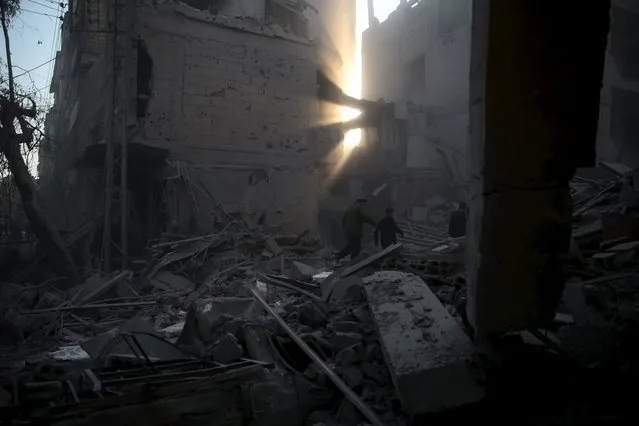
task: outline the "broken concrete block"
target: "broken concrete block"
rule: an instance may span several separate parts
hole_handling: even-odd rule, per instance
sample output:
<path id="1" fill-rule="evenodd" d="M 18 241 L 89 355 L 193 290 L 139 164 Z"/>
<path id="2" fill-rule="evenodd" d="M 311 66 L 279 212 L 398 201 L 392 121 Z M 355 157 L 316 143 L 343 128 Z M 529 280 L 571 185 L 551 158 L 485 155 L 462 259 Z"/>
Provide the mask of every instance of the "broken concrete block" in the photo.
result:
<path id="1" fill-rule="evenodd" d="M 213 361 L 225 364 L 238 360 L 243 356 L 243 349 L 233 334 L 227 333 L 215 343 L 212 351 Z"/>
<path id="2" fill-rule="evenodd" d="M 364 287 L 386 363 L 405 410 L 410 414 L 418 414 L 440 411 L 475 402 L 483 398 L 484 392 L 475 379 L 470 363 L 473 352 L 472 342 L 425 283 L 417 276 L 400 272 L 378 272 L 364 279 Z"/>

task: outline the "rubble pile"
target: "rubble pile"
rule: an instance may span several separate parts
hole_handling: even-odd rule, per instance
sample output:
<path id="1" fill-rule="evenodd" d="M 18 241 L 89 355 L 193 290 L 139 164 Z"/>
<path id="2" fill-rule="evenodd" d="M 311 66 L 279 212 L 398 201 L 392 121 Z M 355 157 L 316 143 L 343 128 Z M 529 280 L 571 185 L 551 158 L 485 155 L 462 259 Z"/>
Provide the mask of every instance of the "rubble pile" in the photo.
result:
<path id="1" fill-rule="evenodd" d="M 621 164 L 611 163 L 601 163 L 597 169 L 587 169 L 577 175 L 571 185 L 574 203 L 573 228 L 573 243 L 571 247 L 571 265 L 568 271 L 569 277 L 559 310 L 560 314 L 568 314 L 570 324 L 564 325 L 557 331 L 557 339 L 565 350 L 585 365 L 595 365 L 628 371 L 636 371 L 639 345 L 639 285 L 637 270 L 639 263 L 639 185 L 637 172 Z"/>
<path id="2" fill-rule="evenodd" d="M 435 228 L 410 221 L 400 221 L 405 234 L 401 242 L 344 263 L 330 263 L 330 251 L 307 233 L 295 235 L 261 225 L 259 219 L 248 221 L 230 221 L 215 234 L 196 236 L 166 235 L 149 243 L 146 257 L 132 262 L 126 270 L 90 273 L 82 285 L 66 289 L 56 277 L 38 284 L 4 283 L 0 290 L 0 341 L 3 361 L 0 373 L 0 418 L 5 419 L 30 419 L 52 424 L 81 424 L 108 419 L 157 419 L 159 423 L 191 417 L 222 424 L 335 425 L 405 425 L 412 416 L 437 412 L 477 401 L 483 397 L 475 364 L 471 362 L 472 345 L 467 335 L 471 333 L 465 314 L 466 287 L 465 238 L 446 238 Z M 605 363 L 631 369 L 636 361 L 639 302 L 636 269 L 638 259 L 637 222 L 639 217 L 630 175 L 624 174 L 602 181 L 577 177 L 574 184 L 575 210 L 569 277 L 555 323 L 542 333 L 532 330 L 525 338 L 570 355 L 586 365 Z"/>
<path id="3" fill-rule="evenodd" d="M 327 253 L 317 241 L 305 235 L 277 234 L 255 226 L 226 227 L 219 234 L 178 239 L 171 237 L 149 243 L 148 258 L 132 263 L 131 269 L 90 275 L 82 285 L 68 289 L 59 287 L 57 279 L 34 286 L 27 284 L 8 284 L 2 287 L 2 325 L 3 368 L 0 383 L 3 398 L 0 407 L 3 418 L 35 420 L 58 424 L 75 423 L 80 417 L 95 420 L 122 416 L 145 417 L 159 407 L 147 403 L 171 398 L 180 402 L 168 409 L 167 417 L 200 414 L 231 424 L 240 424 L 248 418 L 258 424 L 318 424 L 349 425 L 364 422 L 375 424 L 405 424 L 403 408 L 391 378 L 363 290 L 362 277 L 380 268 L 385 259 L 398 255 L 400 244 L 364 259 L 356 259 L 332 272 L 324 262 Z M 255 291 L 292 330 L 294 338 L 256 300 Z M 301 350 L 295 338 L 300 338 L 317 356 L 317 361 Z M 221 403 L 204 407 L 206 393 Z M 43 370 L 56 372 L 42 375 Z"/>

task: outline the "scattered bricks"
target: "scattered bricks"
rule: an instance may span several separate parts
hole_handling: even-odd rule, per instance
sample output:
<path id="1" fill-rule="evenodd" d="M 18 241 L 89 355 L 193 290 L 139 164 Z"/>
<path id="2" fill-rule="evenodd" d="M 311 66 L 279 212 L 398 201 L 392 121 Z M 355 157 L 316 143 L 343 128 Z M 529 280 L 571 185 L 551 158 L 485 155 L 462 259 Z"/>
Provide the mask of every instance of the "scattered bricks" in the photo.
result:
<path id="1" fill-rule="evenodd" d="M 227 333 L 215 343 L 212 352 L 214 362 L 224 363 L 223 364 L 238 360 L 243 354 L 243 350 L 242 348 L 233 334 Z"/>
<path id="2" fill-rule="evenodd" d="M 478 401 L 483 398 L 484 392 L 473 376 L 470 364 L 473 348 L 473 344 L 423 281 L 417 276 L 400 272 L 378 272 L 364 279 L 364 286 L 387 365 L 405 410 L 410 414 L 417 414 L 440 411 Z"/>
<path id="3" fill-rule="evenodd" d="M 362 334 L 356 333 L 348 333 L 338 332 L 328 338 L 330 342 L 335 348 L 338 351 L 355 345 L 361 342 L 363 338 Z"/>

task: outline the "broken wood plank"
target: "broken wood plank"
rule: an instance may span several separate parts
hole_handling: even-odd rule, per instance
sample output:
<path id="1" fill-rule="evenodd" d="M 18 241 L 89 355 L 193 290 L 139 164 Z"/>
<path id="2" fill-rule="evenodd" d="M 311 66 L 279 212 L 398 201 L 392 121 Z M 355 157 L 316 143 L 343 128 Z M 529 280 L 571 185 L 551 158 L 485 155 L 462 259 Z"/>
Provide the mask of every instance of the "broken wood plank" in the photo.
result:
<path id="1" fill-rule="evenodd" d="M 317 301 L 324 301 L 321 297 L 311 293 L 287 282 L 264 274 L 258 274 L 261 280 L 268 284 L 285 289 L 295 292 L 310 298 Z"/>
<path id="2" fill-rule="evenodd" d="M 340 275 L 340 277 L 346 277 L 353 274 L 378 261 L 397 252 L 401 249 L 402 245 L 401 243 L 396 243 L 379 252 L 374 254 L 352 266 L 344 270 Z"/>
<path id="3" fill-rule="evenodd" d="M 93 291 L 87 295 L 81 298 L 81 300 L 77 301 L 77 305 L 82 305 L 90 302 L 100 295 L 107 291 L 121 280 L 128 277 L 132 275 L 132 271 L 125 270 L 114 277 L 108 280 L 101 285 Z"/>
<path id="4" fill-rule="evenodd" d="M 35 314 L 51 312 L 66 311 L 82 309 L 89 309 L 112 308 L 134 307 L 139 306 L 148 306 L 157 305 L 157 301 L 150 301 L 146 302 L 136 302 L 116 303 L 110 304 L 106 303 L 102 304 L 89 304 L 85 305 L 65 306 L 41 309 L 29 311 L 22 312 L 22 314 Z"/>
<path id="5" fill-rule="evenodd" d="M 217 234 L 210 234 L 210 235 L 195 237 L 185 239 L 170 241 L 151 245 L 151 248 L 158 249 L 156 248 L 171 247 L 177 245 L 189 243 L 215 237 Z"/>
<path id="6" fill-rule="evenodd" d="M 320 286 L 314 283 L 309 283 L 302 281 L 296 280 L 282 275 L 278 275 L 268 274 L 264 273 L 263 276 L 267 278 L 278 280 L 303 289 L 311 292 L 320 290 Z"/>

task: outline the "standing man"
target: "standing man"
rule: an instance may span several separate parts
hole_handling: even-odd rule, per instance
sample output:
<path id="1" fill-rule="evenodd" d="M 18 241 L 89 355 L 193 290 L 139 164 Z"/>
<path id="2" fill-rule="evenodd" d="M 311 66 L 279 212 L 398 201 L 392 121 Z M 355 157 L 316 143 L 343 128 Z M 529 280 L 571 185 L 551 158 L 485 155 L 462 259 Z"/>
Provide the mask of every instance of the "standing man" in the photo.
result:
<path id="1" fill-rule="evenodd" d="M 392 208 L 386 208 L 386 216 L 377 224 L 374 237 L 376 246 L 381 242 L 382 249 L 384 249 L 393 244 L 397 243 L 397 234 L 404 235 L 403 231 L 398 226 L 393 216 L 394 212 Z"/>
<path id="2" fill-rule="evenodd" d="M 355 204 L 346 211 L 343 217 L 343 227 L 345 235 L 348 244 L 335 256 L 337 261 L 350 254 L 351 259 L 353 259 L 359 255 L 361 251 L 361 243 L 363 232 L 363 226 L 365 222 L 372 226 L 376 226 L 376 222 L 362 211 L 367 203 L 367 199 L 358 199 Z"/>

